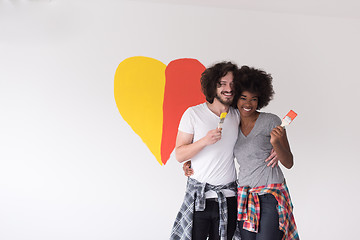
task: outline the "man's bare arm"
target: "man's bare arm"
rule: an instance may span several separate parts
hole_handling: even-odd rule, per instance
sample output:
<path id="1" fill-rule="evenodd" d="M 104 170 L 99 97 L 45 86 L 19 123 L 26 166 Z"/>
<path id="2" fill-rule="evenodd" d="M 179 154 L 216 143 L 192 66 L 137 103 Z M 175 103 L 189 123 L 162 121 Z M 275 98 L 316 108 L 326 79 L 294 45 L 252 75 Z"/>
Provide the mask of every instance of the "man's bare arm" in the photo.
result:
<path id="1" fill-rule="evenodd" d="M 207 135 L 195 142 L 193 142 L 193 134 L 186 133 L 184 132 L 178 131 L 175 148 L 175 155 L 177 160 L 181 163 L 190 159 L 200 152 L 203 148 L 207 146 L 215 143 L 221 139 L 221 129 L 215 128 L 217 129 L 210 130 L 207 134 Z"/>

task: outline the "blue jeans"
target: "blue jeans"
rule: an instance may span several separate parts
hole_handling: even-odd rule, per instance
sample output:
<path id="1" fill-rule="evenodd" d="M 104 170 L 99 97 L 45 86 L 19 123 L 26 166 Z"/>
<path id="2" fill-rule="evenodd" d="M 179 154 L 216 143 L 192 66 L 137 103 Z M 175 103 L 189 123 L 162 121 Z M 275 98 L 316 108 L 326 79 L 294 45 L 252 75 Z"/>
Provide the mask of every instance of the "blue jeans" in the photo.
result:
<path id="1" fill-rule="evenodd" d="M 283 232 L 279 228 L 279 216 L 277 210 L 277 205 L 278 203 L 275 197 L 271 194 L 259 195 L 260 207 L 260 217 L 258 233 L 251 232 L 243 229 L 243 221 L 238 221 L 238 226 L 240 230 L 241 238 L 243 240 L 281 240 L 283 236 Z"/>

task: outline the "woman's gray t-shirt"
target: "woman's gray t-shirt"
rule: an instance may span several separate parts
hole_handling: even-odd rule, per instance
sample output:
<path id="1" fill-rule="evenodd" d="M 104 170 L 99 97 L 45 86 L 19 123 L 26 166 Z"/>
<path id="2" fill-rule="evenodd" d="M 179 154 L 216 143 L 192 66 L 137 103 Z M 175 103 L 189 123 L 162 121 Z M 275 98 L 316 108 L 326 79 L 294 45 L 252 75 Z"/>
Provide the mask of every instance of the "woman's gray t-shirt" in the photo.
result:
<path id="1" fill-rule="evenodd" d="M 241 186 L 248 186 L 252 188 L 260 186 L 265 186 L 271 184 L 284 182 L 284 176 L 279 166 L 273 168 L 266 165 L 269 163 L 264 161 L 270 154 L 273 147 L 270 142 L 270 133 L 274 127 L 281 125 L 281 119 L 274 114 L 261 112 L 258 117 L 253 128 L 250 133 L 246 136 L 243 134 L 240 127 L 237 141 L 234 148 L 234 154 L 240 166 L 238 174 L 238 184 Z"/>

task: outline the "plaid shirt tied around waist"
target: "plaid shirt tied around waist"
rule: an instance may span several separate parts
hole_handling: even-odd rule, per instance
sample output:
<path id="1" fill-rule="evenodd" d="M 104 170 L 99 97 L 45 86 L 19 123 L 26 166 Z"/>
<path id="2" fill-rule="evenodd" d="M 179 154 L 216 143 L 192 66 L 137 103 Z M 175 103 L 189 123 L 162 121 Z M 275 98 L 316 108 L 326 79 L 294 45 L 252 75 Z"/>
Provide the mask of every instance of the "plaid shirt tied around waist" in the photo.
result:
<path id="1" fill-rule="evenodd" d="M 206 183 L 202 183 L 192 178 L 188 178 L 187 186 L 183 203 L 177 216 L 171 232 L 170 240 L 192 240 L 192 230 L 194 209 L 195 207 L 195 211 L 204 211 L 206 206 L 205 192 L 212 190 L 216 192 L 218 196 L 220 221 L 219 226 L 219 234 L 221 240 L 227 240 L 227 227 L 228 215 L 226 198 L 221 190 L 226 189 L 232 190 L 236 193 L 237 186 L 236 182 L 232 182 L 225 185 L 220 185 L 216 186 Z"/>
<path id="2" fill-rule="evenodd" d="M 261 186 L 253 188 L 246 186 L 238 187 L 238 221 L 244 221 L 243 228 L 249 231 L 258 233 L 260 214 L 260 204 L 258 194 L 272 194 L 276 199 L 278 203 L 277 209 L 279 216 L 279 229 L 284 232 L 282 240 L 298 240 L 299 238 L 295 221 L 293 214 L 293 206 L 290 197 L 288 189 L 285 183 L 280 184 L 272 184 L 265 186 Z"/>

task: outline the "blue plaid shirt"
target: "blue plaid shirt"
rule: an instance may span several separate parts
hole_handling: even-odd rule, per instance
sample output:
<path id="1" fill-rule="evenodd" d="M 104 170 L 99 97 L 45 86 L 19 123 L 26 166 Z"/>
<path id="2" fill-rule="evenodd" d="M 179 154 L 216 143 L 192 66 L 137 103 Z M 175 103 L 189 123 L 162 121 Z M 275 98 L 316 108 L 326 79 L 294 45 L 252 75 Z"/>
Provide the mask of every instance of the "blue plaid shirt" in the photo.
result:
<path id="1" fill-rule="evenodd" d="M 192 240 L 192 229 L 194 209 L 195 207 L 195 211 L 204 211 L 206 206 L 205 207 L 206 200 L 205 196 L 205 192 L 212 190 L 216 192 L 218 196 L 220 221 L 219 228 L 219 234 L 221 240 L 227 240 L 227 228 L 228 214 L 226 198 L 221 190 L 226 189 L 233 190 L 236 194 L 237 190 L 237 186 L 236 182 L 232 182 L 225 185 L 216 186 L 206 183 L 202 183 L 192 178 L 188 178 L 184 201 L 177 216 L 171 232 L 170 240 Z"/>

